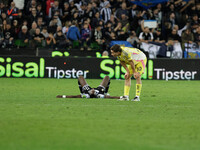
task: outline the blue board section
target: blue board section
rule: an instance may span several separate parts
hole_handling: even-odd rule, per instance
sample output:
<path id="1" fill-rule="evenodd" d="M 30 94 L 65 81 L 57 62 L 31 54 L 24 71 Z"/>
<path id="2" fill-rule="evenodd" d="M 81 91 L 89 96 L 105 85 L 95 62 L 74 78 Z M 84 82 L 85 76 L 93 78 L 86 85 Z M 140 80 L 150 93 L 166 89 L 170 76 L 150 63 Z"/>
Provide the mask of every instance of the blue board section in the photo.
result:
<path id="1" fill-rule="evenodd" d="M 117 44 L 120 45 L 124 45 L 126 47 L 133 47 L 129 42 L 125 41 L 111 41 L 110 43 L 110 47 L 112 47 L 112 46 Z"/>

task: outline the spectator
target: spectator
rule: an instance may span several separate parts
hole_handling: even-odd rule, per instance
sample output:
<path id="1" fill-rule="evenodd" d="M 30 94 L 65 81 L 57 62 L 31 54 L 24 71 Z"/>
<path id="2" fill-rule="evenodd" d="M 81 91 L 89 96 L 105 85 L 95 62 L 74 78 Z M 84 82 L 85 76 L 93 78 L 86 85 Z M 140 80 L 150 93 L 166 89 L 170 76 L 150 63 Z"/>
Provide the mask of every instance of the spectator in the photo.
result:
<path id="1" fill-rule="evenodd" d="M 33 22 L 30 30 L 29 31 L 30 37 L 34 37 L 33 36 L 35 33 L 37 27 L 37 23 L 35 22 Z"/>
<path id="2" fill-rule="evenodd" d="M 92 4 L 93 17 L 94 19 L 94 15 L 98 12 L 99 12 L 99 8 L 97 7 L 97 3 L 93 1 Z"/>
<path id="3" fill-rule="evenodd" d="M 92 9 L 92 3 L 88 3 L 88 5 L 87 5 L 85 14 L 86 18 L 88 18 L 92 19 L 92 18 L 94 15 L 94 11 Z"/>
<path id="4" fill-rule="evenodd" d="M 185 43 L 192 44 L 194 40 L 194 36 L 190 29 L 186 29 L 183 33 L 181 37 L 182 44 L 181 42 L 182 46 L 182 50 L 186 49 L 185 48 Z"/>
<path id="5" fill-rule="evenodd" d="M 105 41 L 107 46 L 109 45 L 111 41 L 113 41 L 117 40 L 117 38 L 115 32 L 111 31 L 112 32 L 108 33 L 106 40 L 107 41 Z M 107 47 L 107 48 L 108 48 L 109 47 Z"/>
<path id="6" fill-rule="evenodd" d="M 194 35 L 194 41 L 195 43 L 199 43 L 200 41 L 200 25 L 197 29 L 196 27 L 196 33 Z"/>
<path id="7" fill-rule="evenodd" d="M 115 27 L 117 23 L 117 20 L 113 14 L 112 13 L 110 20 L 111 24 L 112 22 L 113 27 Z"/>
<path id="8" fill-rule="evenodd" d="M 150 31 L 148 27 L 144 27 L 144 31 L 139 34 L 139 38 L 140 42 L 143 42 L 147 43 L 153 41 L 153 35 Z"/>
<path id="9" fill-rule="evenodd" d="M 55 48 L 56 41 L 53 34 L 51 33 L 49 33 L 49 37 L 46 38 L 47 47 L 50 48 Z"/>
<path id="10" fill-rule="evenodd" d="M 105 1 L 104 4 L 104 6 L 101 10 L 101 15 L 103 19 L 104 23 L 106 23 L 109 19 L 110 21 L 111 12 L 110 5 L 109 1 Z"/>
<path id="11" fill-rule="evenodd" d="M 114 30 L 117 35 L 118 36 L 119 36 L 121 31 L 122 31 L 122 23 L 120 22 L 118 22 L 116 28 L 115 26 Z"/>
<path id="12" fill-rule="evenodd" d="M 4 12 L 5 13 L 6 12 L 6 8 L 3 2 L 1 0 L 0 2 L 0 15 Z"/>
<path id="13" fill-rule="evenodd" d="M 120 21 L 122 25 L 122 29 L 124 32 L 128 32 L 129 30 L 129 24 L 128 17 L 124 14 L 122 14 L 121 17 L 121 21 Z"/>
<path id="14" fill-rule="evenodd" d="M 153 34 L 154 40 L 152 41 L 156 42 L 161 43 L 165 42 L 164 38 L 161 32 L 161 30 L 159 27 L 158 30 L 157 28 Z"/>
<path id="15" fill-rule="evenodd" d="M 37 12 L 36 8 L 32 8 L 31 11 L 31 15 L 29 17 L 29 22 L 32 24 L 34 21 L 37 22 L 37 16 L 38 18 L 37 13 Z"/>
<path id="16" fill-rule="evenodd" d="M 100 17 L 100 13 L 98 12 L 96 12 L 95 15 L 94 19 L 93 17 L 92 20 L 91 24 L 92 28 L 95 28 L 100 20 L 101 20 Z"/>
<path id="17" fill-rule="evenodd" d="M 27 20 L 23 20 L 23 22 L 21 26 L 25 26 L 24 25 L 28 27 L 28 21 Z"/>
<path id="18" fill-rule="evenodd" d="M 54 0 L 46 0 L 46 12 L 47 16 L 49 16 L 49 12 L 50 8 L 54 5 Z"/>
<path id="19" fill-rule="evenodd" d="M 103 58 L 109 58 L 109 52 L 105 50 L 104 52 L 103 50 L 102 57 Z"/>
<path id="20" fill-rule="evenodd" d="M 168 40 L 172 40 L 176 43 L 181 42 L 181 37 L 177 34 L 177 30 L 175 29 L 174 28 L 169 36 Z"/>
<path id="21" fill-rule="evenodd" d="M 130 20 L 134 18 L 135 17 L 137 12 L 138 12 L 137 7 L 136 3 L 135 5 L 134 3 L 129 11 L 129 18 Z"/>
<path id="22" fill-rule="evenodd" d="M 91 50 L 90 46 L 89 48 L 91 41 L 91 31 L 90 31 L 87 23 L 84 23 L 84 25 L 81 31 L 81 50 L 84 50 L 84 47 L 88 49 L 86 50 Z"/>
<path id="23" fill-rule="evenodd" d="M 71 18 L 71 22 L 75 21 L 75 23 L 76 21 L 78 25 L 82 24 L 81 19 L 83 19 L 79 17 L 79 15 L 78 11 L 75 11 L 72 16 L 74 17 Z"/>
<path id="24" fill-rule="evenodd" d="M 76 41 L 80 40 L 81 37 L 80 34 L 78 27 L 76 26 L 76 22 L 74 21 L 73 20 L 72 24 L 69 29 L 67 33 L 67 39 L 69 39 L 71 41 Z"/>
<path id="25" fill-rule="evenodd" d="M 22 42 L 21 46 L 22 45 L 24 45 L 24 46 L 28 44 L 30 39 L 30 37 L 27 26 L 22 26 L 22 30 L 19 32 L 18 37 Z"/>
<path id="26" fill-rule="evenodd" d="M 127 17 L 129 13 L 127 9 L 126 2 L 124 2 L 121 4 L 121 8 L 117 9 L 115 16 L 117 17 L 117 18 L 119 22 L 122 18 L 121 17 L 122 14 L 125 14 Z"/>
<path id="27" fill-rule="evenodd" d="M 49 34 L 47 30 L 47 27 L 43 27 L 41 34 L 45 37 L 46 40 L 49 36 Z"/>
<path id="28" fill-rule="evenodd" d="M 39 30 L 42 30 L 44 25 L 43 19 L 40 15 L 37 19 L 37 27 L 41 29 Z"/>
<path id="29" fill-rule="evenodd" d="M 71 21 L 67 21 L 66 20 L 65 25 L 62 29 L 63 34 L 65 34 L 66 35 L 68 31 L 70 26 L 71 26 Z"/>
<path id="30" fill-rule="evenodd" d="M 0 23 L 3 24 L 3 22 L 6 22 L 7 18 L 6 17 L 6 13 L 2 12 L 1 15 L 0 19 Z M 5 27 L 4 26 L 4 28 L 5 28 Z"/>
<path id="31" fill-rule="evenodd" d="M 67 47 L 68 45 L 66 37 L 64 36 L 61 29 L 59 30 L 58 30 L 55 36 L 55 41 L 57 42 L 53 44 L 55 44 L 55 48 L 57 48 L 62 49 Z"/>
<path id="32" fill-rule="evenodd" d="M 63 11 L 62 22 L 65 22 L 70 20 L 71 19 L 71 15 L 69 9 L 69 3 L 65 2 L 64 5 Z"/>
<path id="33" fill-rule="evenodd" d="M 37 16 L 40 17 L 44 18 L 45 16 L 45 14 L 42 7 L 42 4 L 38 4 L 36 8 L 37 12 Z"/>
<path id="34" fill-rule="evenodd" d="M 71 9 L 69 9 L 71 14 L 75 14 L 73 13 L 76 12 L 78 10 L 76 6 L 74 5 L 74 1 L 73 0 L 69 0 L 70 8 Z"/>
<path id="35" fill-rule="evenodd" d="M 136 11 L 136 16 L 132 19 L 130 19 L 130 29 L 131 31 L 135 31 L 136 33 L 136 35 L 138 35 L 140 30 L 141 30 L 141 24 L 140 24 L 143 19 L 144 12 L 138 11 L 137 13 Z"/>
<path id="36" fill-rule="evenodd" d="M 26 7 L 26 15 L 29 15 L 34 7 L 36 9 L 37 4 L 36 0 L 29 0 Z"/>
<path id="37" fill-rule="evenodd" d="M 54 16 L 50 22 L 49 25 L 49 29 L 48 30 L 53 33 L 57 32 L 56 31 L 56 29 L 58 26 L 62 26 L 62 24 L 60 20 L 57 15 L 54 15 Z"/>
<path id="38" fill-rule="evenodd" d="M 104 34 L 106 39 L 108 39 L 110 35 L 110 33 L 114 30 L 111 22 L 109 20 L 105 25 L 104 30 Z"/>
<path id="39" fill-rule="evenodd" d="M 33 47 L 38 48 L 36 47 L 41 47 L 45 45 L 44 42 L 45 37 L 42 35 L 39 28 L 36 28 L 35 34 L 33 36 L 33 42 L 32 40 Z"/>
<path id="40" fill-rule="evenodd" d="M 152 16 L 153 15 L 151 18 L 152 20 L 156 20 L 158 25 L 156 26 L 161 27 L 162 17 L 162 15 L 159 11 L 159 9 L 154 9 L 153 12 Z"/>
<path id="41" fill-rule="evenodd" d="M 3 45 L 4 38 L 3 37 L 3 33 L 1 29 L 0 30 L 0 46 L 1 48 L 5 48 L 5 45 Z"/>
<path id="42" fill-rule="evenodd" d="M 123 30 L 122 29 L 119 33 L 119 34 L 117 38 L 117 39 L 122 41 L 126 41 L 126 40 L 128 37 L 129 36 L 128 33 Z"/>
<path id="43" fill-rule="evenodd" d="M 168 22 L 171 24 L 171 30 L 173 28 L 175 24 L 178 24 L 178 22 L 175 16 L 174 12 L 171 12 L 169 16 Z"/>
<path id="44" fill-rule="evenodd" d="M 136 35 L 135 31 L 132 31 L 129 35 L 129 36 L 126 41 L 127 41 L 134 47 L 139 48 L 140 41 L 139 40 L 137 36 Z"/>
<path id="45" fill-rule="evenodd" d="M 18 8 L 15 7 L 15 3 L 13 2 L 11 2 L 11 6 L 10 7 L 7 11 L 8 18 L 12 20 L 15 19 L 17 19 L 19 9 L 18 11 Z"/>
<path id="46" fill-rule="evenodd" d="M 97 25 L 94 31 L 93 32 L 92 36 L 94 37 L 92 38 L 93 40 L 94 41 L 98 43 L 98 46 L 99 44 L 102 48 L 103 49 L 107 48 L 106 47 L 105 39 L 103 38 L 103 34 L 101 29 L 101 25 Z"/>
<path id="47" fill-rule="evenodd" d="M 6 24 L 6 28 L 3 33 L 4 37 L 3 37 L 4 39 L 3 44 L 4 42 L 5 47 L 10 48 L 12 48 L 14 43 L 14 33 L 11 27 L 11 25 L 12 24 L 8 23 Z"/>
<path id="48" fill-rule="evenodd" d="M 197 14 L 195 14 L 192 16 L 191 27 L 193 31 L 193 33 L 196 29 L 197 28 L 200 26 L 200 21 Z"/>
<path id="49" fill-rule="evenodd" d="M 58 0 L 54 0 L 54 4 L 53 5 L 49 10 L 49 18 L 52 18 L 54 16 L 56 11 L 60 13 L 56 15 L 62 16 L 62 10 L 63 9 L 59 8 L 59 1 Z"/>
<path id="50" fill-rule="evenodd" d="M 21 27 L 23 23 L 24 20 L 28 20 L 26 16 L 23 16 L 25 15 L 21 12 L 23 11 L 19 11 L 17 21 L 18 19 L 18 25 Z M 28 24 L 31 25 L 31 24 L 32 23 Z"/>
<path id="51" fill-rule="evenodd" d="M 13 20 L 13 24 L 12 27 L 14 34 L 14 38 L 17 39 L 19 37 L 17 36 L 20 30 L 20 26 L 18 25 L 18 21 L 17 20 Z"/>

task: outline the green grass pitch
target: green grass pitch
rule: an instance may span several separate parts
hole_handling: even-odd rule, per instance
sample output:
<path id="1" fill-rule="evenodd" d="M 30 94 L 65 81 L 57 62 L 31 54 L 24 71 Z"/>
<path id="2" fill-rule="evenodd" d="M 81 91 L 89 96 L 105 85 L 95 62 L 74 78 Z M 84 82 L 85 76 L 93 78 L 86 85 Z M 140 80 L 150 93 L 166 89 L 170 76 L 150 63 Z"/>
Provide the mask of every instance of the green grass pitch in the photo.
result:
<path id="1" fill-rule="evenodd" d="M 79 92 L 76 79 L 28 79 L 22 78 L 18 79 L 8 78 L 0 78 L 0 150 L 134 150 L 200 150 L 200 81 L 165 81 L 147 80 L 143 81 L 143 88 L 140 102 L 120 102 L 116 100 L 106 99 L 59 99 L 55 96 L 61 94 L 77 95 Z M 109 94 L 115 96 L 119 96 L 123 94 L 123 90 L 124 80 L 111 80 L 111 84 Z M 92 86 L 98 86 L 101 80 L 96 80 L 88 79 L 87 82 Z M 133 98 L 135 93 L 135 81 L 132 79 L 131 98 Z"/>

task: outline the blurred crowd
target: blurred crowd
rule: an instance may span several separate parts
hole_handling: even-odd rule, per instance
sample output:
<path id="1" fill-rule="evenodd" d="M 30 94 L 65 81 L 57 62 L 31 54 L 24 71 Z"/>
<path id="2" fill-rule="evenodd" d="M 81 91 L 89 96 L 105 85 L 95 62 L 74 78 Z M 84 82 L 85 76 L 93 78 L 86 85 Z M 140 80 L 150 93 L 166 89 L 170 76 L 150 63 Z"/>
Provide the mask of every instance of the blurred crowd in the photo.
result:
<path id="1" fill-rule="evenodd" d="M 0 0 L 0 48 L 25 47 L 34 48 L 41 47 L 57 49 L 69 49 L 76 48 L 82 50 L 91 50 L 97 48 L 100 52 L 108 49 L 111 41 L 129 41 L 134 47 L 141 48 L 141 43 L 162 43 L 166 45 L 172 45 L 177 42 L 181 44 L 183 51 L 185 48 L 185 43 L 194 43 L 200 47 L 200 2 L 193 0 L 186 1 L 182 0 L 170 0 L 164 3 L 160 3 L 148 9 L 145 9 L 135 4 L 128 0 L 48 0 Z M 145 20 L 156 20 L 157 25 L 154 29 L 144 25 Z"/>

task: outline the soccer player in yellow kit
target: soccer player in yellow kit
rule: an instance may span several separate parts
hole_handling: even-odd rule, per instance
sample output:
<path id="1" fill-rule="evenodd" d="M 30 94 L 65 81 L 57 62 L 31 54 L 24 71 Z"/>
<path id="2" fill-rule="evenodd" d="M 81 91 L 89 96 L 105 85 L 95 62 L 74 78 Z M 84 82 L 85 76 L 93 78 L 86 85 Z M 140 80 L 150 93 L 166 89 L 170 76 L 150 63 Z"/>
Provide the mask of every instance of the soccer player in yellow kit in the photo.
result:
<path id="1" fill-rule="evenodd" d="M 121 64 L 126 70 L 125 77 L 124 96 L 121 96 L 119 100 L 124 101 L 128 101 L 129 99 L 129 93 L 131 85 L 131 80 L 132 74 L 136 80 L 136 95 L 134 99 L 131 100 L 134 101 L 140 101 L 140 96 L 142 85 L 141 76 L 143 73 L 144 72 L 147 60 L 146 56 L 143 52 L 136 48 L 131 48 L 118 45 L 115 45 L 111 47 L 111 55 L 118 58 L 118 61 L 119 59 Z"/>

